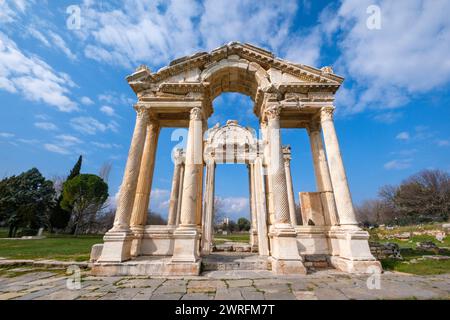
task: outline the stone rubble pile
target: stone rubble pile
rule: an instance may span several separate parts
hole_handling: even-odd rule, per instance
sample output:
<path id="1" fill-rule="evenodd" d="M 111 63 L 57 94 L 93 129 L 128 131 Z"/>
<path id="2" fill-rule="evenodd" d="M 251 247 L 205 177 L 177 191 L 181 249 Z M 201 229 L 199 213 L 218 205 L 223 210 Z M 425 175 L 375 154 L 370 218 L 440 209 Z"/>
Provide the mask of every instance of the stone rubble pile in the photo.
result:
<path id="1" fill-rule="evenodd" d="M 376 259 L 383 259 L 390 258 L 399 259 L 403 259 L 403 258 L 400 253 L 400 249 L 398 245 L 395 243 L 387 243 L 369 242 L 370 248 L 372 255 L 374 255 Z"/>

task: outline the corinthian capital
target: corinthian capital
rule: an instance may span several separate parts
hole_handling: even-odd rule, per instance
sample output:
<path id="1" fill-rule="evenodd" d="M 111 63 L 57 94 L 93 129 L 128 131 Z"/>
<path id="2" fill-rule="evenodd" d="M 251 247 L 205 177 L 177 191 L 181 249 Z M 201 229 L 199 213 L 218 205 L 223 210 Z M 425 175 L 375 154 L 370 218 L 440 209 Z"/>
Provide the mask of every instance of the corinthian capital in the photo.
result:
<path id="1" fill-rule="evenodd" d="M 135 106 L 134 104 L 134 110 L 135 108 L 138 117 L 144 120 L 148 121 L 149 117 L 148 109 L 145 106 L 136 104 Z"/>
<path id="2" fill-rule="evenodd" d="M 320 118 L 322 122 L 325 121 L 333 120 L 333 116 L 334 110 L 335 108 L 331 106 L 328 106 L 321 108 Z"/>
<path id="3" fill-rule="evenodd" d="M 272 105 L 265 110 L 265 115 L 268 120 L 279 120 L 281 111 L 281 106 L 279 105 Z"/>
<path id="4" fill-rule="evenodd" d="M 198 107 L 195 107 L 190 110 L 190 119 L 193 120 L 202 120 L 203 116 L 203 114 L 202 109 Z"/>

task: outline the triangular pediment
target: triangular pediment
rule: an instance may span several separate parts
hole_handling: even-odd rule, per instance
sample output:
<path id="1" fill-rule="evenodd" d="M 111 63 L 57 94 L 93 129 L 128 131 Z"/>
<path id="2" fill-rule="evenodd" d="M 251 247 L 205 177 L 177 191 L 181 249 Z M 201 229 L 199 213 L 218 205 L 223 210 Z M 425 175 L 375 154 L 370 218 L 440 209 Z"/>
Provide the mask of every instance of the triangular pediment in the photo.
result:
<path id="1" fill-rule="evenodd" d="M 344 80 L 341 76 L 335 75 L 330 67 L 326 67 L 319 69 L 306 65 L 294 63 L 277 57 L 271 52 L 247 43 L 232 42 L 208 52 L 199 52 L 192 55 L 179 58 L 172 61 L 166 66 L 160 69 L 156 72 L 152 72 L 147 66 L 141 66 L 131 75 L 126 78 L 136 92 L 135 85 L 142 84 L 143 82 L 155 84 L 181 82 L 192 83 L 198 81 L 195 72 L 199 73 L 208 68 L 208 67 L 225 59 L 238 59 L 251 63 L 255 63 L 268 72 L 273 71 L 277 72 L 283 75 L 283 82 L 293 84 L 297 83 L 302 84 L 306 83 L 339 86 Z"/>

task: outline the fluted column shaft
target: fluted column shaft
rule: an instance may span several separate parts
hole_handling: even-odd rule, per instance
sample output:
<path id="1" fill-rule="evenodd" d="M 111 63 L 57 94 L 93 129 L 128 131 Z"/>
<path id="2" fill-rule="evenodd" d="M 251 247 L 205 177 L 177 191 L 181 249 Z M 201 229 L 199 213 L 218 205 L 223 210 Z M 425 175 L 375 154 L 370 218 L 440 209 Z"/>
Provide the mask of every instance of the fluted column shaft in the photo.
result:
<path id="1" fill-rule="evenodd" d="M 344 167 L 338 142 L 333 120 L 333 115 L 334 107 L 324 107 L 321 111 L 321 124 L 324 137 L 325 147 L 328 159 L 331 179 L 340 225 L 355 226 L 358 224 L 357 223 Z"/>
<path id="2" fill-rule="evenodd" d="M 203 145 L 203 127 L 202 112 L 200 108 L 196 107 L 191 110 L 188 139 L 187 143 L 183 191 L 181 209 L 180 226 L 189 227 L 195 227 L 197 224 L 197 217 L 196 215 L 198 207 L 197 202 L 202 200 L 197 198 L 199 194 L 198 189 L 200 171 L 203 169 L 203 157 L 202 153 Z"/>
<path id="3" fill-rule="evenodd" d="M 267 109 L 266 112 L 268 123 L 269 145 L 269 152 L 270 156 L 269 165 L 269 175 L 271 176 L 273 201 L 275 214 L 275 220 L 276 224 L 290 224 L 290 218 L 289 205 L 287 193 L 287 189 L 286 176 L 284 166 L 283 154 L 281 141 L 280 126 L 280 107 L 276 106 L 272 106 Z"/>
<path id="4" fill-rule="evenodd" d="M 168 221 L 168 225 L 174 226 L 176 224 L 178 208 L 178 204 L 181 178 L 180 175 L 182 167 L 182 150 L 176 150 L 174 156 L 174 170 L 172 182 L 172 186 L 170 199 L 169 210 Z"/>
<path id="5" fill-rule="evenodd" d="M 146 138 L 143 155 L 141 161 L 140 170 L 136 192 L 130 224 L 131 227 L 142 226 L 146 225 L 151 190 L 155 163 L 155 159 L 160 129 L 159 124 L 155 119 L 149 119 L 147 127 Z"/>
<path id="6" fill-rule="evenodd" d="M 135 107 L 137 114 L 135 127 L 124 173 L 124 176 L 120 190 L 120 194 L 112 231 L 129 231 L 129 224 L 135 198 L 138 179 L 144 146 L 147 128 L 148 118 L 147 110 L 142 107 Z"/>
<path id="7" fill-rule="evenodd" d="M 320 125 L 312 122 L 308 129 L 310 144 L 314 167 L 317 189 L 321 194 L 325 210 L 324 214 L 327 225 L 337 225 L 338 223 L 336 208 L 331 179 L 327 160 L 322 141 Z"/>

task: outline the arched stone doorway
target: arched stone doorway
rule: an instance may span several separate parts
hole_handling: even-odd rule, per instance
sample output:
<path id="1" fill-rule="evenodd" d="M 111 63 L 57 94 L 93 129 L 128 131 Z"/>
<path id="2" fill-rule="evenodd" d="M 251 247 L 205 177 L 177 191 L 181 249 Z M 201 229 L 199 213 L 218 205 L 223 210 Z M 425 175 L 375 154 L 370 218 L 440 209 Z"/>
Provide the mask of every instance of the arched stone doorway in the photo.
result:
<path id="1" fill-rule="evenodd" d="M 232 145 L 248 148 L 248 153 L 232 153 L 235 160 L 248 161 L 253 175 L 254 198 L 259 234 L 258 239 L 269 239 L 258 248 L 270 260 L 273 272 L 282 274 L 305 273 L 304 256 L 314 254 L 325 254 L 334 267 L 349 272 L 370 272 L 369 266 L 381 267 L 371 254 L 368 245 L 368 234 L 357 226 L 353 207 L 333 121 L 334 95 L 344 79 L 332 73 L 330 66 L 319 69 L 293 63 L 277 58 L 270 52 L 250 45 L 232 42 L 209 53 L 204 52 L 176 60 L 155 73 L 143 65 L 126 79 L 138 97 L 136 123 L 122 185 L 113 228 L 106 233 L 101 254 L 93 268 L 95 274 L 199 274 L 202 247 L 209 238 L 203 227 L 209 226 L 208 215 L 210 202 L 203 205 L 203 168 L 208 167 L 206 180 L 211 180 L 212 167 L 220 154 L 220 145 L 225 139 L 215 139 L 215 134 L 226 136 L 226 132 L 240 131 L 244 140 Z M 189 131 L 186 150 L 179 151 L 175 166 L 169 221 L 167 226 L 147 226 L 145 219 L 149 201 L 158 134 L 161 127 L 188 127 Z M 280 128 L 306 129 L 309 133 L 318 191 L 300 193 L 303 221 L 317 221 L 312 225 L 298 226 L 292 213 L 293 195 L 288 159 L 282 146 Z M 238 92 L 250 96 L 254 102 L 254 113 L 260 122 L 261 142 L 233 123 L 209 131 L 212 140 L 204 142 L 204 134 L 208 129 L 205 121 L 213 114 L 212 100 L 223 92 Z"/>
<path id="2" fill-rule="evenodd" d="M 214 202 L 215 196 L 215 170 L 217 164 L 243 164 L 247 165 L 249 176 L 249 195 L 251 230 L 251 244 L 252 248 L 257 248 L 260 255 L 269 256 L 267 232 L 265 221 L 266 217 L 265 207 L 260 206 L 256 208 L 256 198 L 262 198 L 263 188 L 255 188 L 255 185 L 261 185 L 261 182 L 255 184 L 254 177 L 255 164 L 258 158 L 263 160 L 263 144 L 261 140 L 258 140 L 255 130 L 251 128 L 245 128 L 241 126 L 234 120 L 229 120 L 225 125 L 221 127 L 217 124 L 206 132 L 204 148 L 204 160 L 206 164 L 206 185 L 204 198 L 203 225 L 203 235 L 201 243 L 202 253 L 207 254 L 211 253 L 213 239 L 212 235 L 213 231 Z M 265 223 L 257 223 L 261 218 Z M 262 235 L 258 238 L 258 234 Z"/>

